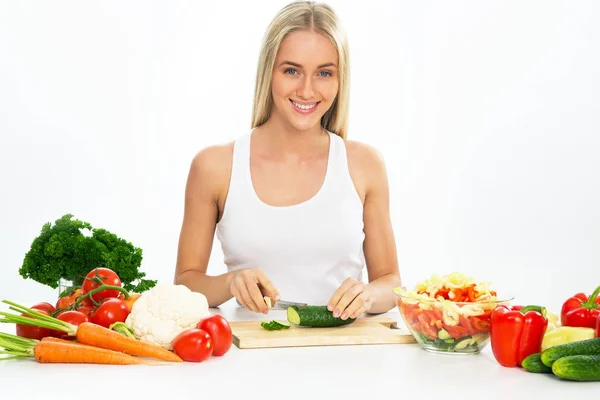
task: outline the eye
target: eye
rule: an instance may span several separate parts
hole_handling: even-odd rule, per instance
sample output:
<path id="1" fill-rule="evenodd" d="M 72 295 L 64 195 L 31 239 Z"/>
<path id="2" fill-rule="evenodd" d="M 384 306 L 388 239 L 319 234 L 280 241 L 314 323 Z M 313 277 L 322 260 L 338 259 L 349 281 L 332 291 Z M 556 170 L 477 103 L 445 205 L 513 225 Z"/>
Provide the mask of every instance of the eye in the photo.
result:
<path id="1" fill-rule="evenodd" d="M 321 77 L 329 77 L 333 75 L 328 71 L 320 71 L 319 74 Z"/>
<path id="2" fill-rule="evenodd" d="M 287 74 L 293 75 L 297 74 L 297 70 L 293 68 L 289 68 L 285 70 L 284 73 Z"/>

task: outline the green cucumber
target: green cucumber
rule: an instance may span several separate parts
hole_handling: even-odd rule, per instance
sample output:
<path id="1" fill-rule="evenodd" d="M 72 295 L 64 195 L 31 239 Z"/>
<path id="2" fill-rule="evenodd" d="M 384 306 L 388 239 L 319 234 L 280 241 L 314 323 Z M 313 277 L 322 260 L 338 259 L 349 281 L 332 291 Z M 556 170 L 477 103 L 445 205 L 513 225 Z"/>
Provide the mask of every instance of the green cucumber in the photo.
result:
<path id="1" fill-rule="evenodd" d="M 438 330 L 438 332 L 437 337 L 442 340 L 453 339 L 453 337 L 444 329 L 442 328 Z"/>
<path id="2" fill-rule="evenodd" d="M 600 355 L 574 355 L 562 357 L 555 361 L 552 366 L 552 371 L 554 375 L 562 379 L 576 381 L 600 381 Z"/>
<path id="3" fill-rule="evenodd" d="M 434 346 L 439 349 L 442 350 L 452 351 L 455 342 L 454 339 L 448 339 L 444 340 L 440 339 L 436 339 L 433 343 Z"/>
<path id="4" fill-rule="evenodd" d="M 417 340 L 418 340 L 422 343 L 429 344 L 436 343 L 434 342 L 438 340 L 433 340 L 427 337 L 423 332 L 419 331 L 414 331 L 417 336 L 418 336 Z"/>
<path id="5" fill-rule="evenodd" d="M 549 367 L 552 367 L 554 362 L 563 357 L 579 355 L 600 355 L 600 338 L 592 338 L 558 345 L 548 348 L 541 353 L 541 359 L 544 364 Z"/>
<path id="6" fill-rule="evenodd" d="M 338 317 L 334 317 L 332 312 L 328 310 L 326 306 L 305 306 L 301 308 L 294 306 L 287 307 L 287 320 L 294 325 L 312 327 L 335 327 L 350 324 L 356 320 L 349 318 L 344 320 Z"/>
<path id="7" fill-rule="evenodd" d="M 267 330 L 274 330 L 289 329 L 290 327 L 289 323 L 286 321 L 279 321 L 273 320 L 269 322 L 261 322 L 261 327 L 262 327 Z"/>
<path id="8" fill-rule="evenodd" d="M 454 350 L 463 350 L 470 346 L 473 341 L 473 340 L 471 336 L 465 336 L 463 337 L 462 337 L 458 340 L 457 341 L 454 347 Z"/>
<path id="9" fill-rule="evenodd" d="M 526 371 L 534 373 L 552 373 L 552 369 L 543 363 L 541 359 L 541 353 L 535 353 L 528 356 L 522 361 L 521 365 Z"/>

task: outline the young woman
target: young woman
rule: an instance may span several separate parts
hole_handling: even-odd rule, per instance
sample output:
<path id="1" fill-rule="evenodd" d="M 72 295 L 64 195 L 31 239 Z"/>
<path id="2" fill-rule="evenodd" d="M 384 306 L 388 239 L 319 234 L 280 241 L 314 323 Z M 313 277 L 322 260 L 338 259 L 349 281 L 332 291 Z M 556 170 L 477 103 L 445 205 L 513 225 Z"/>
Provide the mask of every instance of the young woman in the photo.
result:
<path id="1" fill-rule="evenodd" d="M 396 305 L 392 288 L 401 285 L 394 236 L 389 215 L 387 171 L 379 154 L 370 146 L 346 139 L 349 92 L 348 44 L 334 11 L 326 5 L 309 2 L 295 2 L 283 8 L 273 20 L 266 33 L 258 65 L 251 130 L 233 142 L 210 146 L 200 151 L 192 161 L 186 186 L 184 215 L 178 251 L 175 281 L 205 295 L 211 307 L 216 307 L 234 297 L 243 307 L 256 312 L 268 313 L 265 295 L 275 302 L 280 299 L 326 306 L 342 319 L 355 318 L 363 313 L 385 313 Z M 216 230 L 228 272 L 210 277 L 206 272 Z M 365 266 L 368 273 L 368 285 L 363 282 L 362 271 Z"/>

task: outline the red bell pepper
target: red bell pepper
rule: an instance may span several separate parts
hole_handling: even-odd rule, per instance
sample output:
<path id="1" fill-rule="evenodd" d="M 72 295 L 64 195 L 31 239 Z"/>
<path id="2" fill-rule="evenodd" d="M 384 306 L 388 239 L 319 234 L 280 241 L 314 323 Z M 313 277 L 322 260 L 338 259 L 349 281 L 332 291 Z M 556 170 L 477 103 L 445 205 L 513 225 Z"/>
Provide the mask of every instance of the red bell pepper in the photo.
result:
<path id="1" fill-rule="evenodd" d="M 600 338 L 600 316 L 598 316 L 596 324 L 596 337 L 599 338 Z"/>
<path id="2" fill-rule="evenodd" d="M 598 296 L 600 293 L 600 285 L 589 297 L 583 293 L 579 293 L 568 299 L 564 303 L 561 309 L 561 325 L 566 326 L 595 328 L 597 320 L 600 315 L 600 311 L 599 307 L 600 299 Z"/>
<path id="3" fill-rule="evenodd" d="M 547 313 L 545 307 L 531 305 L 523 307 L 517 306 L 510 307 L 505 305 L 500 305 L 494 309 L 490 321 L 490 341 L 493 354 L 498 363 L 505 367 L 512 367 L 521 366 L 522 361 L 528 356 L 532 354 L 541 352 L 542 341 L 548 325 Z"/>

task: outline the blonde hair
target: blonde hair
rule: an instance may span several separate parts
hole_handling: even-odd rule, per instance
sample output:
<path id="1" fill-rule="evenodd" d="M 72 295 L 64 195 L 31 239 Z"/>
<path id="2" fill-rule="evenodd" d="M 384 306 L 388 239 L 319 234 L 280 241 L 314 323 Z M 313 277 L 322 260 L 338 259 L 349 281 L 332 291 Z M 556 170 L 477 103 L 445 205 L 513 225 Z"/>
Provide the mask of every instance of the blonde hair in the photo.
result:
<path id="1" fill-rule="evenodd" d="M 282 8 L 272 21 L 265 34 L 259 59 L 256 80 L 252 116 L 252 128 L 258 127 L 266 122 L 270 116 L 273 105 L 271 80 L 275 61 L 281 43 L 290 33 L 301 30 L 311 30 L 327 37 L 338 50 L 338 66 L 339 88 L 336 98 L 331 106 L 321 119 L 321 126 L 345 139 L 347 134 L 348 124 L 349 96 L 349 53 L 346 35 L 334 11 L 330 6 L 309 1 L 297 1 Z"/>

